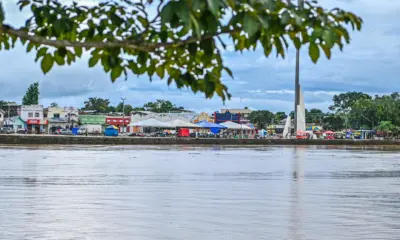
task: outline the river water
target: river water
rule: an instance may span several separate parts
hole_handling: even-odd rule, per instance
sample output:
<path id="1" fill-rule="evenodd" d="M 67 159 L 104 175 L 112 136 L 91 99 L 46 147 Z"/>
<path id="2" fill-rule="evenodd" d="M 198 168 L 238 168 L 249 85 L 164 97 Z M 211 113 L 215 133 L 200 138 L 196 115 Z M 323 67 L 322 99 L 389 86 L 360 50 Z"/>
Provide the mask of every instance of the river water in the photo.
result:
<path id="1" fill-rule="evenodd" d="M 295 240 L 400 239 L 400 150 L 369 149 L 324 147 L 254 147 L 250 148 L 236 147 L 190 147 L 178 146 L 148 147 L 132 146 L 126 147 L 49 146 L 45 147 L 0 147 L 0 239 L 13 240 L 28 239 L 90 239 L 97 240 L 136 239 L 188 239 L 192 240 L 217 239 L 291 239 Z"/>

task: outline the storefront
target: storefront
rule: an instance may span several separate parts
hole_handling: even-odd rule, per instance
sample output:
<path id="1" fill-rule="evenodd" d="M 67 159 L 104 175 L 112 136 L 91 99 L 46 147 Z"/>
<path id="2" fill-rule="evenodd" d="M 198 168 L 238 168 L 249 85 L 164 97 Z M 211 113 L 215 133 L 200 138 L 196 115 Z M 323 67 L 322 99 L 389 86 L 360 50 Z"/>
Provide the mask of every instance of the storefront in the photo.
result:
<path id="1" fill-rule="evenodd" d="M 130 124 L 130 117 L 106 117 L 106 124 L 109 125 L 113 125 L 118 127 L 119 128 L 119 132 L 129 132 L 129 130 L 130 130 L 128 125 Z"/>
<path id="2" fill-rule="evenodd" d="M 28 119 L 26 123 L 27 125 L 27 127 L 28 133 L 33 134 L 39 134 L 44 132 L 47 127 L 48 123 L 48 121 L 46 120 L 32 119 Z"/>

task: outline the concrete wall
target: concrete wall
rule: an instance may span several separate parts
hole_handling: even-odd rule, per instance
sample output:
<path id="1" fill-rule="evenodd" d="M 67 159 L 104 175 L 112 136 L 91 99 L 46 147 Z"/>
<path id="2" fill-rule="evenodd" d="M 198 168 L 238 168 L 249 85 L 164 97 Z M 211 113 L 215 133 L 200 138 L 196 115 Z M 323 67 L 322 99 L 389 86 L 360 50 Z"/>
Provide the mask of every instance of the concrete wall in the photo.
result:
<path id="1" fill-rule="evenodd" d="M 305 140 L 269 139 L 202 139 L 180 138 L 146 138 L 124 137 L 97 137 L 75 136 L 59 136 L 37 135 L 0 135 L 0 144 L 24 144 L 28 145 L 33 144 L 71 144 L 94 145 L 350 145 L 367 146 L 400 145 L 400 141 L 384 140 Z"/>

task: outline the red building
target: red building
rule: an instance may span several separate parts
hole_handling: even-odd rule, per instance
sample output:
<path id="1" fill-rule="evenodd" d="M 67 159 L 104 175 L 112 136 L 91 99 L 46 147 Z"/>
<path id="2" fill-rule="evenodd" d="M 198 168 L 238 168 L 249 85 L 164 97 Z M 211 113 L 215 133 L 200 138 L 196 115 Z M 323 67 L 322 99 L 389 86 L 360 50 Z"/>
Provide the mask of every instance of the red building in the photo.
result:
<path id="1" fill-rule="evenodd" d="M 129 132 L 129 128 L 128 126 L 130 123 L 130 117 L 128 116 L 122 117 L 124 116 L 107 116 L 106 119 L 106 124 L 109 125 L 113 125 L 118 127 L 119 128 L 119 132 Z M 121 128 L 124 127 L 124 129 Z"/>

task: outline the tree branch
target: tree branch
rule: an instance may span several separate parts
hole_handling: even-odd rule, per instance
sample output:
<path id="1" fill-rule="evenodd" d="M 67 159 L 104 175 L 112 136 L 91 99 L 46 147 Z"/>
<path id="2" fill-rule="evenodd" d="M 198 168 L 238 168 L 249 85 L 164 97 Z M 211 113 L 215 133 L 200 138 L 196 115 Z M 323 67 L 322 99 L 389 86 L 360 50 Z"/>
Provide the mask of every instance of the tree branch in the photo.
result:
<path id="1" fill-rule="evenodd" d="M 194 42 L 201 41 L 217 37 L 224 34 L 228 34 L 237 33 L 241 31 L 241 29 L 235 29 L 231 30 L 227 29 L 220 32 L 220 33 L 204 35 L 200 38 L 194 37 L 189 37 L 184 40 L 174 41 L 176 42 L 158 43 L 148 43 L 135 41 L 121 40 L 117 40 L 104 42 L 96 41 L 90 41 L 82 42 L 63 40 L 56 40 L 48 39 L 44 37 L 30 34 L 25 30 L 21 29 L 17 29 L 5 24 L 0 26 L 0 32 L 1 32 L 35 43 L 54 47 L 58 48 L 67 47 L 78 47 L 90 49 L 91 48 L 103 49 L 108 48 L 122 48 L 147 52 L 152 52 L 161 47 L 166 48 L 177 47 L 189 44 Z"/>

